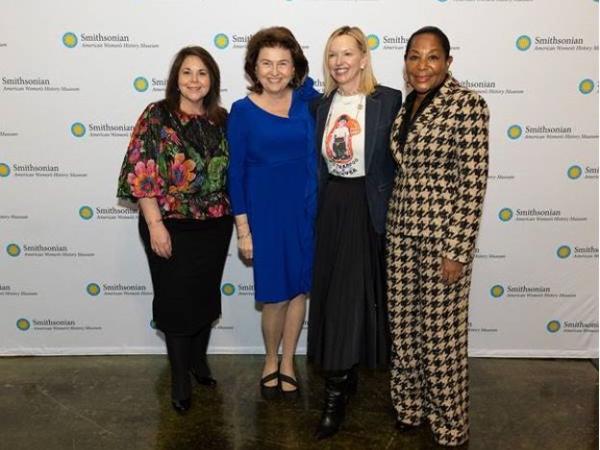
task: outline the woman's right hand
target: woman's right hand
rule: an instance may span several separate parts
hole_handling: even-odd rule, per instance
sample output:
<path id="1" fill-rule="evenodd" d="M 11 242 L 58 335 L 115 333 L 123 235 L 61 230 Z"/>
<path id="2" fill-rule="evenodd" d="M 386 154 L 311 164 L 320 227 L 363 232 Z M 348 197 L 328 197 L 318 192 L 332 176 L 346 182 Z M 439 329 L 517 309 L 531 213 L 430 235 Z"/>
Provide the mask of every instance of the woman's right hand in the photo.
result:
<path id="1" fill-rule="evenodd" d="M 172 251 L 171 238 L 169 233 L 167 229 L 162 221 L 151 224 L 148 226 L 150 233 L 150 241 L 152 250 L 159 256 L 167 259 L 171 257 Z"/>
<path id="2" fill-rule="evenodd" d="M 250 233 L 248 233 L 242 237 L 238 238 L 238 247 L 239 251 L 243 257 L 248 260 L 252 260 L 253 256 L 253 248 L 252 237 Z"/>

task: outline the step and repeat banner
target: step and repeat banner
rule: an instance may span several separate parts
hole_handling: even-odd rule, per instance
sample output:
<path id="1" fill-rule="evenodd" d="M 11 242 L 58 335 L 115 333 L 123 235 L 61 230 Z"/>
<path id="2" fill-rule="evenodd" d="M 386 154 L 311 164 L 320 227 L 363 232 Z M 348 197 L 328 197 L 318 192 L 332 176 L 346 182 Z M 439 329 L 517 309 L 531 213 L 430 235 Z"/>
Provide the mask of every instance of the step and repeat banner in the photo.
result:
<path id="1" fill-rule="evenodd" d="M 221 67 L 223 106 L 247 94 L 242 62 L 249 37 L 261 27 L 284 24 L 294 32 L 310 61 L 310 72 L 318 87 L 323 87 L 322 52 L 329 33 L 343 24 L 358 25 L 368 34 L 375 71 L 380 83 L 407 91 L 403 78 L 403 55 L 409 35 L 423 25 L 437 25 L 450 35 L 454 77 L 486 98 L 491 112 L 490 176 L 473 278 L 470 305 L 470 352 L 471 356 L 534 357 L 598 357 L 598 1 L 587 0 L 537 0 L 154 0 L 56 1 L 10 0 L 1 3 L 0 25 L 0 355 L 163 353 L 164 341 L 151 322 L 152 285 L 137 229 L 137 211 L 116 201 L 117 177 L 133 124 L 146 105 L 163 97 L 171 57 L 184 45 L 201 45 L 210 51 Z M 222 284 L 223 315 L 214 328 L 210 351 L 214 353 L 263 353 L 259 311 L 255 305 L 251 270 L 240 262 L 233 241 Z M 305 331 L 298 347 L 305 350 Z"/>

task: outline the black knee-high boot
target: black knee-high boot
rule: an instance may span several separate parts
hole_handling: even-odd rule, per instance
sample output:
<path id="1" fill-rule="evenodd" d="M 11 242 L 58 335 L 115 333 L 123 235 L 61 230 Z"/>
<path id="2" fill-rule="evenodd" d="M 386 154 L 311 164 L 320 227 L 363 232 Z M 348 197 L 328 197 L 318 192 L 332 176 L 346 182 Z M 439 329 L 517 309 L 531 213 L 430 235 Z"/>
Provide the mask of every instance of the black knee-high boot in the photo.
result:
<path id="1" fill-rule="evenodd" d="M 317 439 L 323 439 L 332 436 L 337 433 L 345 417 L 346 406 L 348 399 L 348 389 L 350 376 L 349 371 L 343 371 L 327 376 L 325 382 L 325 402 L 320 422 L 315 435 Z"/>
<path id="2" fill-rule="evenodd" d="M 199 384 L 211 387 L 215 386 L 217 382 L 212 376 L 207 360 L 207 350 L 210 338 L 211 328 L 211 324 L 209 324 L 192 337 L 191 344 L 191 366 L 190 371 L 191 373 Z"/>
<path id="3" fill-rule="evenodd" d="M 171 370 L 171 395 L 174 408 L 179 410 L 176 404 L 183 404 L 183 409 L 189 408 L 189 401 L 191 397 L 191 386 L 189 370 L 190 370 L 191 350 L 191 342 L 192 340 L 190 336 L 174 335 L 170 333 L 165 333 L 168 354 Z"/>

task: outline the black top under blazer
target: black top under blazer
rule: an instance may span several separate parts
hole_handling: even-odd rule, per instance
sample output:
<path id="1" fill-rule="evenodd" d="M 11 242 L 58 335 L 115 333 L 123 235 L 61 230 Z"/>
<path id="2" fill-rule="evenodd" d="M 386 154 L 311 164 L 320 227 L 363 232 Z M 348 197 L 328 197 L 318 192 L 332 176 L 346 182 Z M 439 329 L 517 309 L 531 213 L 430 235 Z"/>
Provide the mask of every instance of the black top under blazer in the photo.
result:
<path id="1" fill-rule="evenodd" d="M 402 104 L 402 94 L 399 90 L 379 85 L 374 92 L 366 97 L 365 122 L 365 177 L 367 201 L 373 228 L 379 234 L 384 234 L 388 202 L 392 191 L 396 165 L 393 159 L 390 149 L 390 135 L 391 127 Z M 314 105 L 316 124 L 316 139 L 318 158 L 319 196 L 323 191 L 329 177 L 327 165 L 322 155 L 322 144 L 325 125 L 334 94 L 323 96 Z"/>

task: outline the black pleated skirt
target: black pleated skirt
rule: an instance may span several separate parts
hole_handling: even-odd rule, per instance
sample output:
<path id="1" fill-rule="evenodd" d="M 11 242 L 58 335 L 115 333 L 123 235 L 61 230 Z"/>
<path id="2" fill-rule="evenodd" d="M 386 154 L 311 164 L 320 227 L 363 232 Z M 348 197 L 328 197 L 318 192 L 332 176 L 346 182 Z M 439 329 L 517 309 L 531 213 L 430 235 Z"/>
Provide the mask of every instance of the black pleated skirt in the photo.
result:
<path id="1" fill-rule="evenodd" d="M 389 350 L 390 344 L 385 297 L 385 279 L 383 245 L 383 236 L 376 233 L 372 226 L 368 209 L 364 178 L 347 178 L 331 177 L 322 194 L 317 221 L 317 227 L 313 287 L 310 298 L 308 338 L 308 359 L 327 371 L 347 370 L 359 363 L 371 368 L 386 366 L 389 360 Z"/>
<path id="2" fill-rule="evenodd" d="M 145 221 L 140 214 L 139 230 L 145 249 L 150 269 L 154 293 L 153 306 L 153 319 L 158 329 L 164 332 L 182 335 L 194 335 L 202 328 L 218 319 L 221 313 L 221 297 L 220 286 L 234 221 L 231 216 L 205 220 L 179 219 L 164 220 L 164 223 L 170 233 L 172 246 L 172 256 L 168 259 L 161 258 L 151 250 L 149 231 Z"/>

